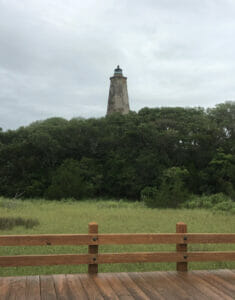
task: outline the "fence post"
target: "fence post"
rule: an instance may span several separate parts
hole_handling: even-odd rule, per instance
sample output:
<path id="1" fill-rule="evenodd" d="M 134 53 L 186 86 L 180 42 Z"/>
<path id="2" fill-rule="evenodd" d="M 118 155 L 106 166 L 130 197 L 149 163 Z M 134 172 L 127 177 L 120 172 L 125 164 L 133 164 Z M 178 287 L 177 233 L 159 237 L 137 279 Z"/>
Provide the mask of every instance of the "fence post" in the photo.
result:
<path id="1" fill-rule="evenodd" d="M 176 233 L 187 233 L 187 225 L 184 223 L 182 222 L 180 222 L 176 224 Z M 177 262 L 176 265 L 176 270 L 178 271 L 182 271 L 184 272 L 188 270 L 188 265 L 187 261 L 185 262 Z M 176 251 L 179 252 L 187 252 L 187 244 L 176 244 Z M 185 236 L 184 238 L 185 242 L 187 240 L 187 236 Z M 187 255 L 183 257 L 185 258 L 183 259 L 187 259 Z"/>
<path id="2" fill-rule="evenodd" d="M 89 234 L 94 234 L 93 240 L 95 241 L 99 238 L 96 236 L 98 233 L 98 224 L 94 222 L 90 223 L 89 224 Z M 93 261 L 96 262 L 96 257 L 95 257 L 98 253 L 98 245 L 89 245 L 88 248 L 88 253 L 90 254 L 94 254 L 94 256 Z M 88 267 L 88 273 L 91 274 L 97 274 L 98 272 L 98 264 L 94 263 L 96 264 L 89 264 Z"/>

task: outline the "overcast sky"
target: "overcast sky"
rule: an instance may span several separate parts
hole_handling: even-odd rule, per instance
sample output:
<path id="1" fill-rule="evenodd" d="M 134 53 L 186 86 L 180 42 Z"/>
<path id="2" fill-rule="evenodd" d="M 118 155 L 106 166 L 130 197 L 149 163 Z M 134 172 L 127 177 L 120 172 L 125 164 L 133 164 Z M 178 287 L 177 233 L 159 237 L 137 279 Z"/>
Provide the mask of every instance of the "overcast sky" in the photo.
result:
<path id="1" fill-rule="evenodd" d="M 74 117 L 100 117 L 106 114 L 110 78 L 117 63 L 121 66 L 124 75 L 128 77 L 128 90 L 131 109 L 137 111 L 143 107 L 178 106 L 194 106 L 211 107 L 222 102 L 235 99 L 235 0 L 229 0 L 86 0 L 0 0 L 0 126 L 5 130 L 27 125 L 34 121 L 56 116 L 70 119 Z"/>

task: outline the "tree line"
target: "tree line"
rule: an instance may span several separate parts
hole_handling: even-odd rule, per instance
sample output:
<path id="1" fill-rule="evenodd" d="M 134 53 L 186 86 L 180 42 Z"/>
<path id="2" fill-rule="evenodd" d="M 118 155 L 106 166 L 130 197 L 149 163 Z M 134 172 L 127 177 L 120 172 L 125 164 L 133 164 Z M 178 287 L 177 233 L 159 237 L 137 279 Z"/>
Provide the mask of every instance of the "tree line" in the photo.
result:
<path id="1" fill-rule="evenodd" d="M 136 199 L 151 197 L 158 200 L 160 206 L 177 207 L 181 201 L 186 201 L 189 195 L 210 195 L 218 193 L 223 193 L 235 201 L 235 102 L 230 101 L 216 105 L 216 107 L 207 109 L 201 108 L 166 107 L 158 108 L 143 108 L 138 113 L 132 112 L 126 115 L 114 114 L 105 117 L 88 119 L 76 118 L 69 120 L 61 118 L 52 118 L 42 121 L 37 121 L 25 127 L 21 127 L 16 130 L 0 131 L 0 195 L 8 197 L 62 199 L 67 198 L 81 199 L 91 197 L 104 197 Z"/>

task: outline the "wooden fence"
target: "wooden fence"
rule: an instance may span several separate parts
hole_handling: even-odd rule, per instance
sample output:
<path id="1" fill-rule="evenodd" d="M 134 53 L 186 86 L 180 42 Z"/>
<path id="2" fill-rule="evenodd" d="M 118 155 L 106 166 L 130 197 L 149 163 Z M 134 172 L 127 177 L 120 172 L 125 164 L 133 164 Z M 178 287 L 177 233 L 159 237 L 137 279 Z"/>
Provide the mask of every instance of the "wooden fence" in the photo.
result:
<path id="1" fill-rule="evenodd" d="M 177 271 L 187 271 L 188 267 L 188 262 L 209 261 L 235 261 L 235 251 L 218 252 L 214 251 L 198 252 L 191 252 L 187 251 L 187 244 L 199 244 L 224 243 L 226 244 L 235 243 L 235 233 L 231 234 L 193 233 L 187 233 L 187 225 L 183 223 L 176 223 L 176 233 L 152 234 L 98 234 L 98 224 L 94 223 L 89 223 L 89 234 L 64 234 L 42 235 L 5 235 L 0 236 L 0 246 L 25 246 L 54 245 L 88 245 L 88 254 L 69 254 L 47 255 L 28 255 L 6 256 L 0 256 L 0 267 L 27 266 L 56 265 L 67 265 L 88 264 L 88 273 L 93 274 L 98 273 L 98 264 L 123 263 L 158 262 L 176 262 L 176 267 Z M 172 252 L 157 252 L 99 253 L 98 250 L 99 245 L 141 244 L 176 244 L 176 251 Z"/>

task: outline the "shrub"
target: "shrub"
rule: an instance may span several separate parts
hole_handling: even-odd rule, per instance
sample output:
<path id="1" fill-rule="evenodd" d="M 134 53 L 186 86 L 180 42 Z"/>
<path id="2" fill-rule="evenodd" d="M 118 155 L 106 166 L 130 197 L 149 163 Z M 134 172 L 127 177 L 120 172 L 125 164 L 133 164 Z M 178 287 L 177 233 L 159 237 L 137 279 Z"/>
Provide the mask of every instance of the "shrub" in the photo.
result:
<path id="1" fill-rule="evenodd" d="M 23 226 L 28 229 L 28 228 L 32 228 L 35 226 L 39 225 L 39 221 L 35 219 L 28 218 L 16 217 L 1 217 L 0 220 L 0 230 L 9 229 L 11 229 L 16 226 Z"/>
<path id="2" fill-rule="evenodd" d="M 216 193 L 218 194 L 210 195 L 204 195 L 200 197 L 196 196 L 194 196 L 188 201 L 182 204 L 181 207 L 193 209 L 196 208 L 201 208 L 212 209 L 216 211 L 228 211 L 232 213 L 234 212 L 235 214 L 235 204 L 231 199 L 231 198 L 227 196 L 222 193 Z"/>
<path id="3" fill-rule="evenodd" d="M 87 196 L 91 196 L 93 191 L 93 187 L 91 183 L 85 180 L 82 171 L 80 164 L 78 161 L 71 159 L 66 159 L 58 168 L 55 172 L 52 178 L 52 182 L 45 194 L 46 198 L 53 199 L 73 198 L 78 200 Z"/>
<path id="4" fill-rule="evenodd" d="M 188 175 L 188 171 L 186 169 L 182 169 L 178 167 L 174 167 L 166 170 L 163 175 L 163 179 L 159 189 L 156 187 L 148 187 L 144 188 L 141 192 L 141 200 L 149 207 L 178 207 L 181 203 L 185 202 L 189 195 L 184 183 L 185 177 L 189 176 Z"/>
<path id="5" fill-rule="evenodd" d="M 149 207 L 156 207 L 156 206 L 158 202 L 159 194 L 159 189 L 158 191 L 157 187 L 145 187 L 141 192 L 141 200 Z"/>
<path id="6" fill-rule="evenodd" d="M 229 212 L 233 214 L 235 214 L 235 203 L 230 200 L 228 201 L 221 202 L 216 204 L 213 208 L 214 211 L 224 211 Z"/>

